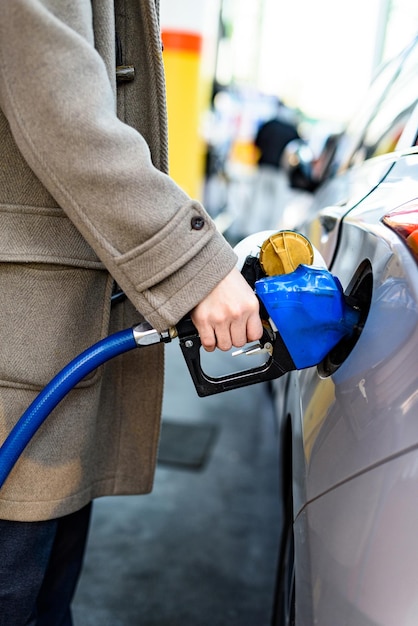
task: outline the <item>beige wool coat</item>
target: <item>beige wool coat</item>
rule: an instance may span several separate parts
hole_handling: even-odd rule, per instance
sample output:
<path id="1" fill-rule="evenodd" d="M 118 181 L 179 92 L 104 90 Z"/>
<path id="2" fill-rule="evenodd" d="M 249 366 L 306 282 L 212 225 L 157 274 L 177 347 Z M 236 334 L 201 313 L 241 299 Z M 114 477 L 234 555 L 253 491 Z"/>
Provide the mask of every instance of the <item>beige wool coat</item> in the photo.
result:
<path id="1" fill-rule="evenodd" d="M 163 66 L 157 0 L 14 0 L 2 3 L 0 19 L 0 441 L 4 440 L 10 429 L 44 385 L 72 358 L 109 333 L 132 326 L 144 317 L 159 331 L 173 325 L 206 295 L 235 265 L 235 255 L 198 202 L 191 200 L 167 175 L 167 144 Z M 158 445 L 164 367 L 162 346 L 154 346 L 117 357 L 86 377 L 54 410 L 31 441 L 0 492 L 0 518 L 33 521 L 69 514 L 95 497 L 112 494 L 137 494 L 151 491 Z M 118 62 L 134 72 L 133 80 L 116 83 L 116 46 L 119 52 Z M 110 297 L 115 280 L 129 298 L 111 309 Z M 196 231 L 194 216 L 203 216 L 205 225 Z"/>

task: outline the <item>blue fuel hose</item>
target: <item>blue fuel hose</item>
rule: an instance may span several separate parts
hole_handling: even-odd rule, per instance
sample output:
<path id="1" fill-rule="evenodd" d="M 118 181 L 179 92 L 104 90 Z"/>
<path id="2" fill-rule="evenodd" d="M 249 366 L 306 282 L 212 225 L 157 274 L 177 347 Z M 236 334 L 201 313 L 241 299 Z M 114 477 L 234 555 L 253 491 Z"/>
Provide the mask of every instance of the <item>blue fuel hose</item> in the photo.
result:
<path id="1" fill-rule="evenodd" d="M 94 344 L 70 362 L 48 383 L 22 415 L 0 448 L 0 489 L 4 483 L 19 457 L 33 436 L 51 412 L 72 388 L 91 372 L 107 361 L 138 346 L 134 336 L 133 328 L 130 328 L 113 334 L 106 338 Z"/>

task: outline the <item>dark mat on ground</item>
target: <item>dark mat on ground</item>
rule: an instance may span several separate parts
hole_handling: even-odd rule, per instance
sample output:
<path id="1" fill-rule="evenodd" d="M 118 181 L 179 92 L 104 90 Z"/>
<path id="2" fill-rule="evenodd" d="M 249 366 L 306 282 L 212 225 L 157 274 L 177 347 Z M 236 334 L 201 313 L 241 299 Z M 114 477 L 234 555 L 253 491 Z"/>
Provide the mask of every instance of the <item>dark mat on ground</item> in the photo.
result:
<path id="1" fill-rule="evenodd" d="M 213 424 L 182 422 L 170 420 L 163 420 L 158 458 L 158 463 L 166 465 L 171 465 L 196 470 L 204 467 L 210 456 L 217 434 L 217 427 Z"/>

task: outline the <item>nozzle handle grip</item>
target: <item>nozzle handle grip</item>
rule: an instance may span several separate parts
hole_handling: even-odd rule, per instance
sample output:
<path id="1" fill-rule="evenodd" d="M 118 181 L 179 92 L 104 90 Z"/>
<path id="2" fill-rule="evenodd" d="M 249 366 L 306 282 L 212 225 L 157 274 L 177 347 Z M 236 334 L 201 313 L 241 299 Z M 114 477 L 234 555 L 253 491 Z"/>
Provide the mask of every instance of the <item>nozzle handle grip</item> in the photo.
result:
<path id="1" fill-rule="evenodd" d="M 287 372 L 295 369 L 295 365 L 287 350 L 287 349 L 278 332 L 272 333 L 266 327 L 259 344 L 263 345 L 268 342 L 273 345 L 272 353 L 265 363 L 256 367 L 216 377 L 207 374 L 202 367 L 200 355 L 201 343 L 199 335 L 190 318 L 185 318 L 176 326 L 178 334 L 180 346 L 197 393 L 200 397 L 204 397 L 227 391 L 278 378 Z"/>

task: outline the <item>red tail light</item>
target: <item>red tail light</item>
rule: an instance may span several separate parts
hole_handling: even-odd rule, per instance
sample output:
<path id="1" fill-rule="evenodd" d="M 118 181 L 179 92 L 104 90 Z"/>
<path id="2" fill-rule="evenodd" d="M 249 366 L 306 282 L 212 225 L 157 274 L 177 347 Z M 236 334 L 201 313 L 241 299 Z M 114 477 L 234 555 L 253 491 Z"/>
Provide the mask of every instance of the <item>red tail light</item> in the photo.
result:
<path id="1" fill-rule="evenodd" d="M 418 198 L 395 209 L 383 217 L 383 223 L 396 232 L 404 241 L 411 251 L 415 259 L 418 261 Z"/>

